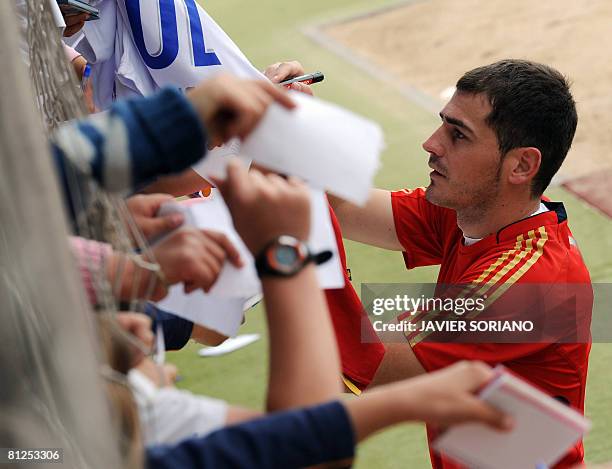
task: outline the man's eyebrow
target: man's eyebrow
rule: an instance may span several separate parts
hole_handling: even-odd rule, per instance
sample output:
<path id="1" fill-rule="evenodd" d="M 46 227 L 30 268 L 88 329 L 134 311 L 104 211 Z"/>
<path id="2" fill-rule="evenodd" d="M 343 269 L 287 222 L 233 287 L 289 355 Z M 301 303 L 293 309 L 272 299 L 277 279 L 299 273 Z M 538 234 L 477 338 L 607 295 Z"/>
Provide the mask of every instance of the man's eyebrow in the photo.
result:
<path id="1" fill-rule="evenodd" d="M 438 114 L 443 121 L 461 128 L 466 130 L 475 135 L 474 131 L 464 122 L 456 118 L 446 115 L 442 112 Z"/>

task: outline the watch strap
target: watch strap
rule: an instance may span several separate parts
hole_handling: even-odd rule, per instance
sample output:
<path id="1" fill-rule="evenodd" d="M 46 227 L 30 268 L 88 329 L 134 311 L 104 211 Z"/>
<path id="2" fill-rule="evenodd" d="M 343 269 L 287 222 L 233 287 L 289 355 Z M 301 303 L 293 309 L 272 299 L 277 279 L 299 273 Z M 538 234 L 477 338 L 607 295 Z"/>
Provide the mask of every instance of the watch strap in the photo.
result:
<path id="1" fill-rule="evenodd" d="M 310 256 L 315 264 L 316 265 L 320 265 L 326 262 L 332 258 L 333 257 L 333 253 L 329 250 L 325 250 L 315 254 L 310 254 Z"/>

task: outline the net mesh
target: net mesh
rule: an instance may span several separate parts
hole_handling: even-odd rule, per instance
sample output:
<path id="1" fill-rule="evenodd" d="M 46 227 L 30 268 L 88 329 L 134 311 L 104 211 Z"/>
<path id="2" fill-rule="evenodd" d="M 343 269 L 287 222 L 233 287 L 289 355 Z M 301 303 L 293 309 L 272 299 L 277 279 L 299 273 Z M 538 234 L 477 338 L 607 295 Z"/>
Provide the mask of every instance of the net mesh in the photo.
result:
<path id="1" fill-rule="evenodd" d="M 109 285 L 105 277 L 106 267 L 104 259 L 97 269 L 90 264 L 90 275 L 93 280 L 97 300 L 103 310 L 116 311 L 119 305 L 115 300 L 125 267 L 124 262 L 129 258 L 143 269 L 158 273 L 160 269 L 148 244 L 130 214 L 122 198 L 102 191 L 91 180 L 84 184 L 77 168 L 70 167 L 67 176 L 70 187 L 70 200 L 79 215 L 76 221 L 75 231 L 78 235 L 110 244 L 115 252 L 123 254 L 117 270 L 118 274 L 115 285 Z M 62 42 L 47 0 L 25 0 L 27 21 L 26 33 L 30 65 L 30 75 L 44 124 L 49 132 L 67 120 L 86 116 L 86 111 L 82 90 L 74 72 L 66 57 Z M 151 283 L 143 287 L 139 285 L 140 275 L 134 279 L 134 294 L 129 302 L 131 311 L 142 311 L 153 289 L 155 276 L 147 276 Z M 137 298 L 135 293 L 145 291 L 144 298 Z M 136 256 L 134 247 L 140 254 Z"/>
<path id="2" fill-rule="evenodd" d="M 44 284 L 53 274 L 53 269 L 64 269 L 60 276 L 69 277 L 70 266 L 52 265 L 56 252 L 49 256 L 46 264 L 44 247 L 54 244 L 46 239 L 50 233 L 28 231 L 34 217 L 39 222 L 57 214 L 28 209 L 36 198 L 23 187 L 31 182 L 27 179 L 28 169 L 11 167 L 17 157 L 27 166 L 28 158 L 49 158 L 42 151 L 27 153 L 27 145 L 14 145 L 12 140 L 40 138 L 37 126 L 22 125 L 23 135 L 17 135 L 10 122 L 10 113 L 26 111 L 0 106 L 0 135 L 10 143 L 0 154 L 4 169 L 0 174 L 0 312 L 3 323 L 0 332 L 0 447 L 39 446 L 41 442 L 63 448 L 67 453 L 66 467 L 120 467 L 114 457 L 113 447 L 105 444 L 110 435 L 98 435 L 91 425 L 104 429 L 105 408 L 99 405 L 89 370 L 80 369 L 87 354 L 82 351 L 92 349 L 91 334 L 78 328 L 91 329 L 90 308 L 85 301 L 63 314 L 64 319 L 46 313 L 45 308 L 62 312 L 63 291 L 49 292 Z M 121 256 L 114 285 L 107 282 L 105 262 L 98 266 L 88 265 L 100 310 L 112 319 L 121 306 L 116 298 L 127 258 L 132 258 L 144 269 L 156 272 L 160 269 L 145 238 L 136 225 L 121 197 L 105 193 L 93 181 L 87 180 L 77 167 L 68 167 L 69 199 L 80 215 L 72 227 L 72 234 L 109 243 Z M 32 90 L 47 136 L 63 122 L 87 115 L 79 83 L 65 53 L 48 0 L 15 0 L 23 3 L 26 28 L 22 32 L 26 40 Z M 136 277 L 129 309 L 141 312 L 153 288 L 154 276 L 148 276 L 150 285 L 139 286 L 140 276 Z M 34 191 L 41 197 L 47 197 L 48 184 L 56 184 L 48 171 Z M 112 322 L 115 332 L 147 354 L 152 352 Z M 0 22 L 10 26 L 14 12 L 4 3 L 0 8 Z M 77 400 L 84 400 L 97 407 L 82 414 L 92 416 L 94 421 L 84 422 Z M 0 78 L 0 89 L 8 90 L 11 85 L 9 75 Z M 36 250 L 24 245 L 25 241 L 37 243 Z M 119 435 L 110 434 L 115 441 L 126 441 Z M 123 460 L 125 467 L 134 466 L 134 461 Z M 7 60 L 3 65 L 20 67 Z M 149 292 L 138 298 L 137 291 Z M 54 205 L 46 201 L 40 205 Z M 57 188 L 49 190 L 56 195 Z M 82 395 L 88 389 L 91 395 Z"/>
<path id="3" fill-rule="evenodd" d="M 66 244 L 67 232 L 49 156 L 34 109 L 28 77 L 19 54 L 19 37 L 13 1 L 0 2 L 0 62 L 5 67 L 0 77 L 0 94 L 3 98 L 0 112 L 0 307 L 0 448 L 61 448 L 64 452 L 64 467 L 120 467 L 100 386 L 91 324 L 83 294 L 79 291 Z M 38 101 L 50 115 L 57 115 L 54 125 L 70 114 L 59 114 L 70 106 L 52 104 L 51 95 L 60 91 L 47 84 L 44 92 L 37 93 Z M 33 11 L 39 20 L 38 31 L 25 30 L 33 41 L 53 38 L 54 29 L 46 26 L 44 12 Z M 24 462 L 21 467 L 43 467 L 47 465 Z M 56 83 L 64 83 L 71 78 L 65 73 Z M 51 51 L 39 50 L 35 51 L 42 57 Z M 50 54 L 49 62 L 63 63 L 53 58 Z"/>
<path id="4" fill-rule="evenodd" d="M 76 76 L 66 58 L 60 36 L 47 0 L 25 0 L 27 27 L 26 31 L 30 65 L 30 74 L 43 118 L 47 127 L 51 130 L 66 120 L 85 116 L 86 111 Z"/>

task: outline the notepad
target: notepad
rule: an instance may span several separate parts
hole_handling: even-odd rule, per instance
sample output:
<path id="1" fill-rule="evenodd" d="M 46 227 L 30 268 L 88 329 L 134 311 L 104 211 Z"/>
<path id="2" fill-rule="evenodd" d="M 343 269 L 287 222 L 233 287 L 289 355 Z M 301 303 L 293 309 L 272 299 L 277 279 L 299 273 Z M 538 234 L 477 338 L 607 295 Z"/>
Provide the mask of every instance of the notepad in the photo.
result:
<path id="1" fill-rule="evenodd" d="M 433 446 L 436 450 L 464 465 L 474 469 L 504 469 L 535 468 L 539 464 L 552 466 L 561 459 L 574 443 L 584 436 L 591 427 L 590 421 L 576 411 L 554 399 L 502 367 L 497 367 L 497 375 L 479 394 L 480 398 L 510 415 L 514 421 L 514 428 L 509 432 L 500 432 L 481 424 L 463 424 L 452 427 L 435 440 Z"/>

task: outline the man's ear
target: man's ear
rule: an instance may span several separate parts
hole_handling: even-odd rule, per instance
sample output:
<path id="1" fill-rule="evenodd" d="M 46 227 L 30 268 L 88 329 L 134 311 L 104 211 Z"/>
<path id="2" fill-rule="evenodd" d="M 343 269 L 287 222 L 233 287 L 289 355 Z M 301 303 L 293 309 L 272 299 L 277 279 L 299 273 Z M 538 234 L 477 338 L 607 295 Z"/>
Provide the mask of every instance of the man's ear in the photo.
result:
<path id="1" fill-rule="evenodd" d="M 530 184 L 539 170 L 541 163 L 541 154 L 540 150 L 534 147 L 522 147 L 511 150 L 504 159 L 508 170 L 508 183 L 516 185 Z"/>

